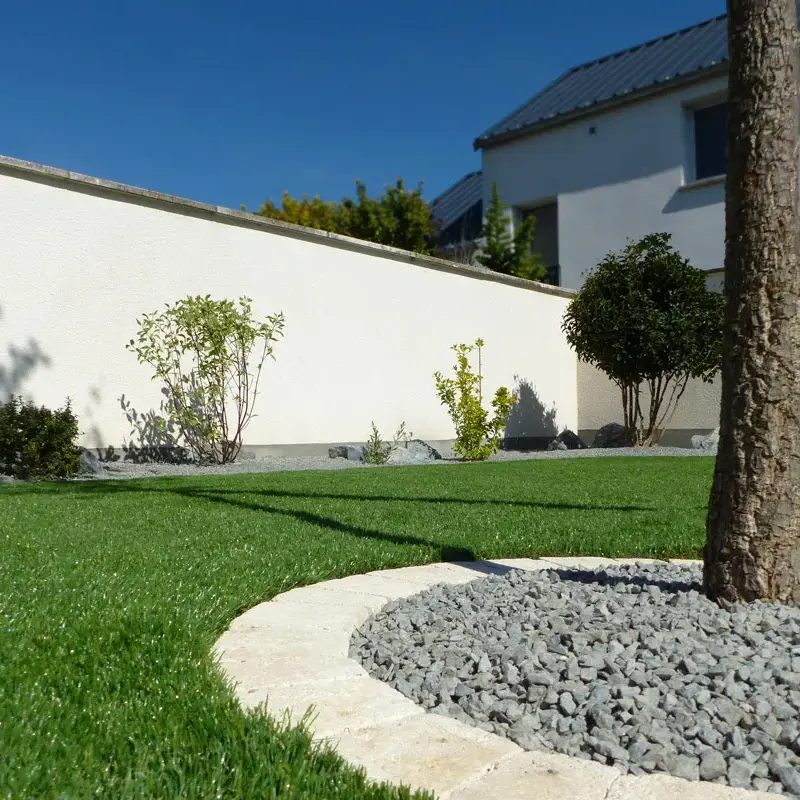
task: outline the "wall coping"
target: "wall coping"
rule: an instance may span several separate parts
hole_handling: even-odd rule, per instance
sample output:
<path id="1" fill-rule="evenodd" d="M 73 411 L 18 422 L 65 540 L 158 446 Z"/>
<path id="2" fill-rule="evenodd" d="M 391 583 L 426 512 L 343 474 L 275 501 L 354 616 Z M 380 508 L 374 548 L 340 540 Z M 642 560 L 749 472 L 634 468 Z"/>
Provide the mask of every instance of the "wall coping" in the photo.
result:
<path id="1" fill-rule="evenodd" d="M 87 192 L 144 205 L 154 205 L 168 212 L 199 216 L 216 222 L 263 230 L 279 235 L 303 239 L 329 246 L 337 247 L 404 262 L 421 267 L 503 284 L 526 290 L 567 298 L 576 296 L 574 290 L 500 274 L 483 267 L 464 265 L 431 256 L 427 256 L 334 233 L 327 232 L 263 217 L 251 213 L 200 202 L 180 197 L 6 156 L 0 154 L 0 174 L 13 174 L 25 179 L 62 186 L 70 190 Z"/>

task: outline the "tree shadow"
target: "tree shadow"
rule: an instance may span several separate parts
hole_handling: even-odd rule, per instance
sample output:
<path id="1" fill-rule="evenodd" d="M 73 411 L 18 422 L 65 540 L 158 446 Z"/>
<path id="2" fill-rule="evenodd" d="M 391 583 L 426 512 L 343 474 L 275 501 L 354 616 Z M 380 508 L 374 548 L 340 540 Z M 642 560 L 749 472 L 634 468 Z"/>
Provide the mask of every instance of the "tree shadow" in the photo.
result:
<path id="1" fill-rule="evenodd" d="M 602 586 L 614 587 L 621 584 L 628 585 L 634 585 L 642 587 L 653 586 L 666 592 L 687 592 L 693 590 L 703 593 L 702 581 L 670 580 L 649 575 L 645 573 L 640 573 L 628 575 L 610 575 L 603 567 L 596 570 L 574 569 L 554 569 L 561 579 L 584 584 L 596 584 Z"/>
<path id="2" fill-rule="evenodd" d="M 546 408 L 533 385 L 526 379 L 515 376 L 516 385 L 513 394 L 516 401 L 506 421 L 502 450 L 543 450 L 558 434 L 556 419 L 557 411 L 554 405 L 550 408 Z"/>
<path id="3" fill-rule="evenodd" d="M 399 545 L 413 545 L 439 549 L 440 560 L 447 561 L 458 560 L 475 561 L 474 552 L 469 548 L 439 544 L 418 536 L 407 534 L 394 534 L 347 523 L 330 517 L 308 511 L 282 508 L 271 505 L 249 502 L 222 495 L 212 490 L 198 490 L 183 488 L 172 489 L 175 494 L 195 499 L 201 499 L 214 503 L 219 503 L 247 510 L 290 518 L 325 530 L 334 531 L 362 538 L 368 538 Z"/>
<path id="4" fill-rule="evenodd" d="M 652 513 L 658 511 L 656 507 L 643 505 L 589 504 L 496 498 L 460 497 L 437 497 L 390 495 L 373 495 L 353 493 L 294 491 L 275 489 L 259 489 L 187 488 L 184 481 L 203 476 L 153 476 L 145 478 L 50 482 L 37 484 L 37 488 L 44 491 L 108 494 L 128 492 L 173 493 L 183 495 L 201 495 L 211 493 L 226 497 L 240 495 L 255 495 L 266 498 L 285 499 L 349 501 L 395 503 L 393 502 L 488 506 L 500 506 L 532 509 L 621 513 L 632 512 Z M 164 486 L 141 485 L 141 481 L 157 480 Z M 169 485 L 178 482 L 179 486 Z"/>
<path id="5" fill-rule="evenodd" d="M 0 363 L 0 404 L 8 401 L 11 395 L 21 395 L 25 384 L 38 368 L 50 366 L 51 361 L 35 339 L 29 337 L 28 342 L 22 346 L 11 344 L 7 345 L 7 364 Z M 2 320 L 2 308 L 0 308 L 0 320 Z"/>

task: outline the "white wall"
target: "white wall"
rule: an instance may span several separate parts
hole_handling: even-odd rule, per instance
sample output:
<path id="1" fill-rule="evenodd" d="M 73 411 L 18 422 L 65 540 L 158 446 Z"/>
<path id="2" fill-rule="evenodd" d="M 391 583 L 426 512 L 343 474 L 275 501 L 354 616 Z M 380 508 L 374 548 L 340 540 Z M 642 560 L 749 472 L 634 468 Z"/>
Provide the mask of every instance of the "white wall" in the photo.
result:
<path id="1" fill-rule="evenodd" d="M 690 381 L 666 427 L 665 444 L 689 447 L 692 434 L 706 433 L 718 426 L 720 411 L 720 380 L 718 376 L 712 383 L 696 380 Z M 596 368 L 580 361 L 578 365 L 579 429 L 585 436 L 590 436 L 606 423 L 623 421 L 621 393 L 617 386 L 603 373 Z"/>
<path id="2" fill-rule="evenodd" d="M 435 396 L 432 372 L 451 368 L 450 345 L 484 337 L 485 388 L 492 390 L 501 383 L 513 388 L 515 376 L 531 382 L 545 406 L 556 406 L 558 426 L 577 427 L 576 361 L 559 329 L 568 294 L 548 291 L 414 256 L 250 218 L 242 214 L 179 201 L 0 158 L 0 393 L 16 392 L 53 408 L 71 396 L 84 429 L 84 446 L 120 445 L 130 432 L 118 399 L 124 392 L 138 409 L 159 408 L 159 387 L 124 345 L 136 332 L 135 317 L 188 294 L 209 294 L 217 298 L 250 295 L 260 316 L 283 309 L 286 316 L 285 339 L 276 346 L 276 362 L 267 362 L 257 413 L 244 439 L 250 445 L 364 441 L 372 419 L 388 435 L 403 419 L 416 436 L 429 439 L 453 438 L 451 422 Z"/>
<path id="3" fill-rule="evenodd" d="M 516 207 L 532 205 L 548 198 L 558 197 L 559 235 L 559 256 L 562 286 L 579 289 L 585 272 L 593 268 L 608 252 L 621 249 L 629 238 L 635 239 L 649 233 L 665 231 L 673 233 L 673 245 L 697 268 L 708 270 L 722 267 L 724 252 L 724 189 L 722 181 L 692 185 L 693 169 L 691 120 L 686 106 L 714 98 L 719 101 L 726 84 L 725 78 L 717 78 L 586 117 L 483 151 L 484 199 L 487 208 L 493 182 L 497 180 L 502 200 Z"/>

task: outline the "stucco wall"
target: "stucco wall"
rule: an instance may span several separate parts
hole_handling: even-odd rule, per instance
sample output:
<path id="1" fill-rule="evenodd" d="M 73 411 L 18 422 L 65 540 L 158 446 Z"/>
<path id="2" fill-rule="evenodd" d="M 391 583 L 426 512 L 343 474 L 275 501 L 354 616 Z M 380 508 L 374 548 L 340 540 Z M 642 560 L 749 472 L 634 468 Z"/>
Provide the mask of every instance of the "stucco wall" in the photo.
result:
<path id="1" fill-rule="evenodd" d="M 720 395 L 720 386 L 718 379 L 711 383 L 691 380 L 679 402 L 675 414 L 668 422 L 662 444 L 687 447 L 691 444 L 691 435 L 708 433 L 719 425 Z M 579 405 L 578 410 L 579 430 L 589 445 L 596 431 L 605 424 L 611 422 L 622 422 L 622 403 L 619 389 L 599 370 L 583 362 L 577 364 Z"/>
<path id="2" fill-rule="evenodd" d="M 140 411 L 160 406 L 159 387 L 124 345 L 136 332 L 135 317 L 191 293 L 233 298 L 249 294 L 259 316 L 280 310 L 286 314 L 285 339 L 276 346 L 276 362 L 267 362 L 257 412 L 244 438 L 247 445 L 293 444 L 364 441 L 372 419 L 388 435 L 403 419 L 416 436 L 434 440 L 453 438 L 451 422 L 435 396 L 432 372 L 451 368 L 451 344 L 485 338 L 484 367 L 486 389 L 522 380 L 525 403 L 515 416 L 513 435 L 539 435 L 544 427 L 577 427 L 576 361 L 559 329 L 568 294 L 400 252 L 260 220 L 241 214 L 1 159 L 0 176 L 0 394 L 20 393 L 38 403 L 57 407 L 70 395 L 82 423 L 84 446 L 119 446 L 130 432 L 118 399 L 124 393 Z"/>
<path id="3" fill-rule="evenodd" d="M 558 199 L 560 285 L 578 289 L 586 272 L 594 267 L 608 252 L 621 249 L 629 238 L 635 239 L 652 232 L 666 231 L 673 234 L 673 245 L 697 268 L 709 270 L 723 266 L 724 244 L 724 188 L 722 180 L 693 183 L 693 144 L 689 106 L 716 98 L 725 90 L 725 78 L 717 78 L 599 113 L 483 151 L 484 201 L 488 205 L 493 181 L 497 181 L 502 199 L 514 207 L 530 206 L 549 199 Z"/>

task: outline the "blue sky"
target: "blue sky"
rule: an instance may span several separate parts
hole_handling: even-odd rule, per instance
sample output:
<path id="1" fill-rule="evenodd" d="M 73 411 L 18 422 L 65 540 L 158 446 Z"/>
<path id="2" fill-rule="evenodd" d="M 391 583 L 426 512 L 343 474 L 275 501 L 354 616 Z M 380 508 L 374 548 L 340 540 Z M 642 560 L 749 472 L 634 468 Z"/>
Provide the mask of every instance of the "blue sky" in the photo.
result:
<path id="1" fill-rule="evenodd" d="M 365 180 L 372 194 L 401 175 L 411 185 L 423 180 L 429 200 L 481 162 L 471 143 L 476 136 L 570 67 L 725 12 L 723 0 L 673 0 L 667 2 L 564 0 L 560 3 L 411 0 L 402 3 L 372 2 L 210 2 L 206 0 L 73 0 L 6 0 L 0 32 L 0 153 L 229 207 L 257 208 L 266 198 L 279 199 L 283 190 L 337 199 L 353 193 L 354 178 Z"/>

